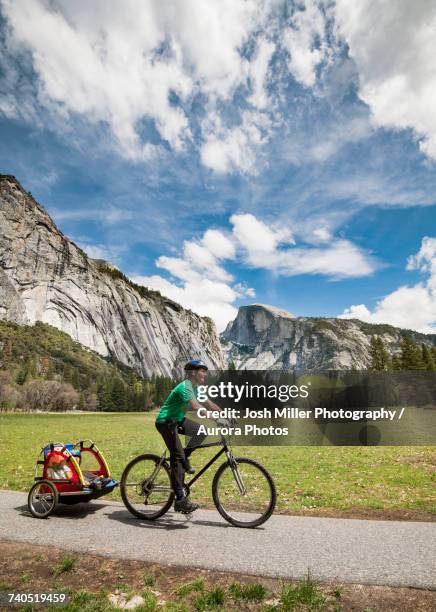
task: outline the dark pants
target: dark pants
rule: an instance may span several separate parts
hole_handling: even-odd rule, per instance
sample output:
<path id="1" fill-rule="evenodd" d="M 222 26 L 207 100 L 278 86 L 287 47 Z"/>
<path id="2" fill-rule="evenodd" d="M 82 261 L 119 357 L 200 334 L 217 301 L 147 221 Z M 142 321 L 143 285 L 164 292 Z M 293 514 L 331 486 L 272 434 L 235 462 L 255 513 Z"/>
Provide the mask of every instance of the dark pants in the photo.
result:
<path id="1" fill-rule="evenodd" d="M 156 422 L 156 428 L 162 436 L 170 454 L 171 482 L 177 498 L 184 497 L 184 480 L 186 460 L 196 447 L 200 445 L 207 436 L 204 434 L 198 434 L 199 424 L 186 418 L 180 424 L 174 421 Z M 185 450 L 180 439 L 179 434 L 183 434 L 191 438 Z"/>

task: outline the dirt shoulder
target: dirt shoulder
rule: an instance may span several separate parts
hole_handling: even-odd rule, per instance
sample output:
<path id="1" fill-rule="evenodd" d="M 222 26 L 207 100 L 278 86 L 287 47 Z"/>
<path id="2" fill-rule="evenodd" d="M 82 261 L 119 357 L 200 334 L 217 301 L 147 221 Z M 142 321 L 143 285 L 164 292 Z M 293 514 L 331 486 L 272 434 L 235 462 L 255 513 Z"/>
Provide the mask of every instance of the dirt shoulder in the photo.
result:
<path id="1" fill-rule="evenodd" d="M 335 518 L 342 518 L 368 520 L 396 521 L 436 522 L 436 514 L 434 513 L 422 510 L 394 509 L 389 509 L 361 508 L 358 507 L 346 509 L 324 508 L 319 508 L 299 510 L 289 510 L 278 513 L 280 514 L 294 516 L 305 516 Z"/>
<path id="2" fill-rule="evenodd" d="M 436 591 L 354 584 L 320 583 L 302 584 L 238 574 L 162 565 L 129 560 L 111 559 L 97 555 L 68 553 L 59 548 L 0 540 L 0 590 L 9 591 L 41 592 L 53 590 L 70 592 L 73 602 L 67 610 L 93 609 L 95 600 L 95 610 L 113 610 L 109 603 L 108 595 L 112 594 L 118 597 L 122 594 L 128 599 L 139 594 L 148 599 L 147 610 L 175 610 L 184 611 L 209 609 L 209 603 L 214 609 L 231 610 L 293 610 L 372 611 L 426 612 L 436 608 Z M 295 600 L 296 607 L 284 607 L 284 596 L 288 596 L 288 602 Z M 88 601 L 91 607 L 84 606 L 83 601 Z"/>

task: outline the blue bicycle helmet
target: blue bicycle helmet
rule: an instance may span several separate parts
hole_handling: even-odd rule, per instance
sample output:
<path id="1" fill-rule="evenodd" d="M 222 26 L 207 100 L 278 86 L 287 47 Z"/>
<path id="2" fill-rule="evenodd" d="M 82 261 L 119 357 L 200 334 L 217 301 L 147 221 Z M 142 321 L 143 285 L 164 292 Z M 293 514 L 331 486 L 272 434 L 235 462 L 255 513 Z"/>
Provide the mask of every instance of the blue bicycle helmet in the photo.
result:
<path id="1" fill-rule="evenodd" d="M 199 359 L 192 359 L 185 364 L 184 369 L 186 371 L 192 370 L 203 369 L 207 371 L 208 369 L 207 365 L 201 360 Z"/>

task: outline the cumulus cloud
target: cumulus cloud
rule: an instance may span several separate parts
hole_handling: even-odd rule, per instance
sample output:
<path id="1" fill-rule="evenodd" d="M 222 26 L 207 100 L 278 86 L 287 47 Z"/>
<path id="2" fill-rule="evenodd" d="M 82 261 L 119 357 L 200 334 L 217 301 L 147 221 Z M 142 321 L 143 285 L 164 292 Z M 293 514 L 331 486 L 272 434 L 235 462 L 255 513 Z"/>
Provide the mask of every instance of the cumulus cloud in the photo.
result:
<path id="1" fill-rule="evenodd" d="M 223 330 L 228 322 L 235 317 L 237 313 L 237 309 L 233 304 L 239 295 L 238 293 L 225 283 L 210 280 L 205 277 L 200 278 L 194 282 L 189 281 L 179 285 L 159 275 L 154 275 L 150 276 L 133 276 L 132 280 L 137 283 L 157 290 L 168 297 L 174 300 L 186 308 L 188 308 L 203 316 L 210 316 L 215 322 L 219 331 Z"/>
<path id="2" fill-rule="evenodd" d="M 339 33 L 348 43 L 351 55 L 357 66 L 359 74 L 359 96 L 370 108 L 375 126 L 399 129 L 412 128 L 420 142 L 421 151 L 436 160 L 436 72 L 434 68 L 434 58 L 436 54 L 436 4 L 431 0 L 417 0 L 413 2 L 386 2 L 382 0 L 363 0 L 356 2 L 349 0 L 337 0 L 335 13 Z"/>
<path id="3" fill-rule="evenodd" d="M 301 246 L 294 246 L 292 236 L 288 228 L 273 228 L 250 214 L 242 215 L 233 215 L 230 219 L 234 227 L 234 233 L 243 252 L 244 261 L 252 267 L 268 269 L 285 276 L 290 276 L 302 274 L 322 274 L 335 278 L 367 276 L 375 270 L 376 264 L 372 257 L 350 241 L 332 238 L 329 244 L 323 247 Z M 320 235 L 326 240 L 329 236 L 325 229 Z"/>
<path id="4" fill-rule="evenodd" d="M 427 279 L 413 286 L 402 286 L 380 300 L 372 311 L 364 304 L 354 305 L 346 309 L 339 318 L 354 318 L 373 323 L 386 323 L 407 329 L 413 329 L 425 333 L 436 333 L 436 238 L 424 237 L 419 252 L 409 258 L 407 266 L 410 271 L 415 269 L 427 274 Z"/>
<path id="5" fill-rule="evenodd" d="M 233 304 L 239 298 L 246 296 L 254 297 L 254 290 L 241 283 L 234 284 L 234 279 L 225 269 L 222 264 L 226 260 L 233 260 L 236 254 L 233 242 L 224 232 L 216 229 L 208 229 L 200 240 L 184 241 L 182 257 L 173 257 L 161 256 L 156 261 L 156 266 L 166 271 L 172 278 L 168 279 L 159 275 L 131 277 L 134 282 L 159 290 L 163 294 L 202 315 L 212 317 L 221 331 L 230 320 L 235 317 L 237 310 Z"/>
<path id="6" fill-rule="evenodd" d="M 264 261 L 263 257 L 276 253 L 279 243 L 293 242 L 293 238 L 288 228 L 277 228 L 271 227 L 251 214 L 235 214 L 229 219 L 233 226 L 233 231 L 234 235 L 244 250 L 247 254 L 249 263 L 255 266 L 261 266 Z"/>
<path id="7" fill-rule="evenodd" d="M 233 259 L 235 255 L 235 247 L 232 241 L 221 231 L 214 229 L 208 229 L 205 233 L 201 241 L 205 248 L 218 259 Z"/>
<path id="8" fill-rule="evenodd" d="M 223 330 L 229 320 L 235 317 L 237 311 L 234 304 L 238 299 L 255 297 L 254 289 L 235 279 L 225 268 L 227 261 L 242 266 L 269 270 L 279 275 L 290 276 L 301 274 L 322 274 L 333 278 L 356 277 L 371 274 L 376 265 L 370 256 L 348 241 L 334 239 L 325 228 L 318 228 L 318 241 L 329 243 L 316 248 L 309 245 L 295 246 L 295 241 L 288 228 L 270 225 L 250 214 L 231 215 L 232 234 L 228 234 L 218 229 L 208 229 L 200 239 L 185 241 L 181 255 L 177 257 L 160 256 L 155 262 L 156 266 L 169 274 L 170 278 L 159 275 L 131 277 L 135 282 L 158 290 L 165 295 L 200 314 L 210 316 L 214 319 L 219 330 Z"/>

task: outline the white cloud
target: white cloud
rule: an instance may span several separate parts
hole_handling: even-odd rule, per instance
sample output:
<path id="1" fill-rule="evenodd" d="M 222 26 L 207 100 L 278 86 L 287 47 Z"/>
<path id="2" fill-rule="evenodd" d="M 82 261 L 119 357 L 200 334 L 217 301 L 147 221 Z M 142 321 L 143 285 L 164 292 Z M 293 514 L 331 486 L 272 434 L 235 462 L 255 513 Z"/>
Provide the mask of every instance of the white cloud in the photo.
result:
<path id="1" fill-rule="evenodd" d="M 193 268 L 192 263 L 181 258 L 161 256 L 156 261 L 156 266 L 169 272 L 172 276 L 189 283 L 199 282 L 201 278 L 200 273 Z"/>
<path id="2" fill-rule="evenodd" d="M 313 87 L 316 80 L 316 68 L 327 56 L 327 49 L 325 41 L 325 19 L 319 7 L 319 3 L 313 0 L 307 0 L 304 4 L 298 5 L 294 13 L 291 26 L 284 32 L 283 37 L 284 46 L 288 51 L 290 56 L 289 63 L 289 69 L 297 80 L 307 87 Z"/>
<path id="3" fill-rule="evenodd" d="M 94 259 L 101 259 L 105 260 L 110 261 L 113 256 L 113 254 L 108 248 L 103 245 L 98 245 L 87 243 L 81 241 L 77 241 L 76 244 L 90 257 Z"/>
<path id="4" fill-rule="evenodd" d="M 328 229 L 324 227 L 321 227 L 316 229 L 312 232 L 316 239 L 320 241 L 325 242 L 329 241 L 332 237 L 331 234 Z"/>
<path id="5" fill-rule="evenodd" d="M 51 213 L 57 222 L 66 221 L 85 221 L 87 220 L 98 221 L 107 225 L 113 225 L 118 223 L 121 221 L 130 221 L 134 216 L 132 211 L 112 205 L 110 205 L 104 208 L 70 209 L 61 210 L 59 209 L 53 209 Z"/>
<path id="6" fill-rule="evenodd" d="M 2 10 L 11 27 L 11 46 L 21 46 L 30 51 L 39 81 L 38 104 L 63 115 L 67 121 L 70 114 L 84 115 L 88 120 L 107 122 L 126 157 L 136 159 L 148 159 L 158 148 L 141 137 L 139 123 L 145 117 L 151 118 L 161 137 L 177 152 L 192 137 L 188 117 L 183 107 L 171 98 L 177 96 L 182 103 L 200 91 L 211 99 L 227 99 L 246 76 L 246 61 L 240 52 L 241 47 L 264 18 L 264 10 L 253 0 L 224 0 L 218 4 L 213 0 L 176 0 L 169 2 L 154 0 L 144 3 L 126 0 L 121 4 L 113 0 L 102 3 L 91 3 L 81 0 L 70 3 L 58 0 L 48 3 L 43 0 L 29 0 L 24 3 L 0 0 Z M 17 113 L 12 90 L 2 98 L 1 107 L 8 115 Z"/>
<path id="7" fill-rule="evenodd" d="M 238 298 L 245 296 L 254 296 L 254 290 L 241 283 L 233 284 L 233 277 L 223 267 L 220 262 L 234 259 L 236 254 L 233 242 L 224 232 L 216 229 L 208 229 L 199 241 L 193 240 L 184 242 L 182 257 L 173 257 L 161 256 L 155 262 L 157 267 L 163 269 L 171 275 L 172 279 L 168 279 L 158 275 L 131 277 L 134 282 L 156 289 L 185 307 L 193 310 L 201 315 L 213 317 L 220 332 L 230 320 L 235 317 L 237 310 L 233 304 Z"/>
<path id="8" fill-rule="evenodd" d="M 243 249 L 247 254 L 248 263 L 252 265 L 262 267 L 265 262 L 265 257 L 274 256 L 280 243 L 288 243 L 293 241 L 292 236 L 289 230 L 285 228 L 274 228 L 259 220 L 253 214 L 235 214 L 229 219 L 233 226 L 233 233 Z"/>
<path id="9" fill-rule="evenodd" d="M 184 259 L 188 261 L 195 268 L 199 270 L 210 278 L 223 281 L 227 281 L 232 280 L 232 276 L 227 273 L 223 267 L 219 265 L 217 259 L 214 254 L 210 252 L 207 248 L 193 241 L 187 241 L 184 245 Z"/>
<path id="10" fill-rule="evenodd" d="M 268 269 L 285 276 L 290 276 L 302 274 L 322 274 L 336 278 L 367 276 L 375 270 L 375 263 L 371 257 L 349 241 L 342 239 L 331 239 L 330 245 L 320 248 L 305 246 L 294 246 L 283 248 L 285 244 L 293 243 L 290 231 L 286 228 L 277 229 L 269 226 L 249 213 L 242 215 L 233 215 L 230 220 L 234 227 L 234 232 L 243 252 L 244 261 L 252 267 Z"/>
<path id="11" fill-rule="evenodd" d="M 233 259 L 235 256 L 235 247 L 232 241 L 221 231 L 213 229 L 208 229 L 205 233 L 201 241 L 205 248 L 218 259 Z"/>
<path id="12" fill-rule="evenodd" d="M 240 297 L 247 297 L 254 298 L 256 294 L 254 289 L 250 287 L 249 287 L 244 283 L 238 283 L 233 287 L 236 292 L 237 292 L 239 298 Z"/>
<path id="13" fill-rule="evenodd" d="M 249 102 L 259 109 L 263 109 L 268 105 L 269 101 L 266 85 L 267 85 L 267 77 L 269 65 L 270 62 L 275 49 L 275 44 L 262 37 L 258 42 L 256 54 L 253 60 L 250 64 L 249 73 L 252 84 L 252 95 L 248 98 Z"/>
<path id="14" fill-rule="evenodd" d="M 420 145 L 423 152 L 436 160 L 436 72 L 434 68 L 434 58 L 436 54 L 436 4 L 431 0 L 416 0 L 412 2 L 386 2 L 382 0 L 336 0 L 336 19 L 339 32 L 347 42 L 359 72 L 359 94 L 362 100 L 370 106 L 374 125 L 397 129 L 412 128 L 421 140 Z"/>
<path id="15" fill-rule="evenodd" d="M 13 70 L 8 68 L 4 95 L 0 99 L 0 111 L 10 116 L 27 115 L 29 120 L 42 119 L 41 109 L 48 110 L 52 117 L 62 117 L 63 125 L 73 124 L 77 116 L 94 123 L 108 125 L 121 155 L 133 160 L 146 160 L 163 154 L 163 147 L 155 142 L 145 127 L 154 128 L 175 152 L 192 145 L 199 147 L 202 164 L 218 173 L 237 172 L 256 175 L 258 154 L 285 119 L 278 106 L 284 101 L 277 85 L 289 80 L 288 68 L 299 81 L 311 87 L 315 84 L 317 66 L 331 54 L 325 42 L 325 18 L 317 2 L 309 0 L 297 6 L 288 20 L 283 20 L 283 12 L 275 1 L 243 0 L 202 0 L 173 0 L 167 3 L 156 0 L 138 4 L 135 0 L 126 0 L 122 5 L 114 0 L 101 3 L 29 0 L 25 3 L 0 0 L 0 5 L 10 27 L 10 36 L 0 56 L 0 64 L 8 63 L 10 51 L 14 57 L 24 52 L 31 56 L 37 79 L 37 94 L 35 99 L 35 83 L 25 91 Z M 284 48 L 290 53 L 288 66 L 280 66 L 279 75 L 272 65 L 273 52 Z M 198 99 L 205 110 L 206 121 L 192 112 L 192 103 Z M 236 92 L 243 93 L 246 102 L 240 105 L 233 97 Z M 314 157 L 325 157 L 326 153 L 318 147 L 314 151 Z M 245 53 L 250 45 L 253 52 Z"/>
<path id="16" fill-rule="evenodd" d="M 188 308 L 203 316 L 210 316 L 215 322 L 219 331 L 223 330 L 228 322 L 236 316 L 237 310 L 233 303 L 237 299 L 238 295 L 231 287 L 224 283 L 210 280 L 206 278 L 202 278 L 194 282 L 186 282 L 181 286 L 158 275 L 151 276 L 133 276 L 132 280 L 137 283 L 160 291 L 163 294 L 179 303 L 186 308 Z"/>
<path id="17" fill-rule="evenodd" d="M 192 146 L 198 148 L 202 164 L 218 173 L 236 172 L 258 174 L 264 148 L 281 126 L 289 127 L 289 160 L 298 139 L 292 124 L 295 108 L 286 93 L 290 75 L 315 94 L 326 95 L 329 86 L 322 80 L 332 65 L 343 63 L 343 39 L 347 42 L 359 75 L 359 96 L 371 108 L 373 125 L 396 129 L 413 128 L 423 152 L 436 159 L 436 74 L 432 66 L 436 50 L 436 6 L 432 0 L 386 3 L 382 0 L 337 0 L 336 6 L 322 0 L 304 0 L 290 4 L 287 18 L 280 2 L 253 0 L 182 0 L 138 2 L 134 0 L 97 2 L 54 0 L 28 0 L 24 2 L 0 0 L 9 34 L 0 52 L 3 93 L 0 97 L 0 113 L 9 117 L 26 117 L 30 122 L 54 126 L 74 134 L 75 119 L 109 127 L 119 152 L 131 160 L 145 160 L 162 155 L 167 146 L 178 153 Z M 314 143 L 305 129 L 303 155 L 295 156 L 317 163 L 326 161 L 347 143 L 363 139 L 369 132 L 366 118 L 342 119 L 338 128 Z M 30 59 L 38 80 L 34 85 L 31 69 L 21 75 L 18 65 Z M 166 143 L 156 144 L 154 129 Z M 341 72 L 341 87 L 349 78 Z M 273 60 L 282 57 L 286 50 L 287 62 Z M 204 113 L 193 111 L 199 102 Z"/>
<path id="18" fill-rule="evenodd" d="M 331 125 L 325 125 L 324 129 L 325 133 L 322 138 L 318 137 L 317 141 L 309 146 L 309 150 L 304 154 L 306 159 L 310 161 L 323 162 L 327 160 L 339 151 L 345 145 L 358 142 L 367 138 L 371 135 L 371 126 L 368 118 L 365 113 L 364 117 L 360 115 L 347 119 L 342 116 L 340 121 Z"/>
<path id="19" fill-rule="evenodd" d="M 318 228 L 318 240 L 329 241 L 328 245 L 318 248 L 307 246 L 296 247 L 289 229 L 277 226 L 270 226 L 250 214 L 239 214 L 229 218 L 234 230 L 231 236 L 217 229 L 208 229 L 200 240 L 184 241 L 182 256 L 178 257 L 160 256 L 154 264 L 171 275 L 170 279 L 157 275 L 131 277 L 135 282 L 159 290 L 165 295 L 200 314 L 213 317 L 220 331 L 237 313 L 234 303 L 238 299 L 255 297 L 254 289 L 234 279 L 222 265 L 225 260 L 236 260 L 240 264 L 260 269 L 267 269 L 277 274 L 286 276 L 317 273 L 336 278 L 365 276 L 373 272 L 375 265 L 370 257 L 349 241 L 334 239 L 325 228 Z"/>
<path id="20" fill-rule="evenodd" d="M 255 111 L 245 110 L 242 114 L 241 124 L 230 128 L 222 126 L 220 115 L 212 114 L 204 123 L 205 141 L 201 148 L 201 160 L 205 166 L 219 173 L 226 173 L 236 170 L 243 173 L 252 174 L 258 174 L 257 158 L 256 152 L 269 138 L 272 128 L 272 122 L 268 114 Z"/>
<path id="21" fill-rule="evenodd" d="M 424 237 L 422 241 L 421 247 L 418 253 L 409 257 L 407 264 L 407 270 L 419 270 L 422 272 L 430 274 L 426 285 L 433 291 L 436 291 L 436 238 Z"/>
<path id="22" fill-rule="evenodd" d="M 413 329 L 425 333 L 436 333 L 436 238 L 425 237 L 423 241 L 419 252 L 409 258 L 407 268 L 411 270 L 416 269 L 428 274 L 427 280 L 410 287 L 406 286 L 400 287 L 379 301 L 372 312 L 363 304 L 351 306 L 343 312 L 340 318 L 356 318 L 364 321 L 376 323 L 386 323 L 408 329 Z"/>

